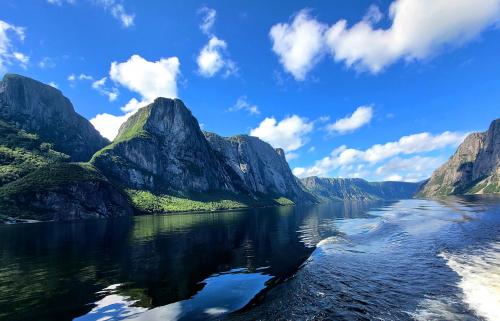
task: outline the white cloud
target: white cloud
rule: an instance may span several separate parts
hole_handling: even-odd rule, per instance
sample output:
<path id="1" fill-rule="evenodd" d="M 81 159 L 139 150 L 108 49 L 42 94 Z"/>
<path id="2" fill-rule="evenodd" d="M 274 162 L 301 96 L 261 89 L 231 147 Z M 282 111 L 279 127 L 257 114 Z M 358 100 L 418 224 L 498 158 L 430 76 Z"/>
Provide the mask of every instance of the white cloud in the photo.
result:
<path id="1" fill-rule="evenodd" d="M 368 149 L 364 152 L 363 156 L 366 161 L 374 163 L 387 158 L 400 154 L 412 154 L 431 151 L 450 146 L 457 146 L 462 142 L 466 135 L 462 133 L 452 132 L 447 131 L 440 134 L 435 135 L 425 132 L 401 137 L 398 141 L 385 143 L 386 144 L 377 144 Z"/>
<path id="2" fill-rule="evenodd" d="M 420 60 L 435 54 L 445 46 L 456 46 L 464 44 L 477 36 L 481 31 L 497 22 L 500 18 L 500 0 L 453 0 L 396 0 L 390 5 L 389 16 L 392 21 L 391 26 L 386 29 L 373 27 L 377 19 L 364 19 L 350 28 L 345 20 L 340 20 L 331 27 L 327 33 L 327 43 L 336 61 L 343 61 L 346 65 L 369 70 L 375 73 L 400 59 L 413 60 Z"/>
<path id="3" fill-rule="evenodd" d="M 227 43 L 214 35 L 212 31 L 215 22 L 216 14 L 216 10 L 205 7 L 198 11 L 204 15 L 200 28 L 204 34 L 206 34 L 209 38 L 208 42 L 200 51 L 197 58 L 198 71 L 200 75 L 209 78 L 214 77 L 219 71 L 223 72 L 223 76 L 226 77 L 237 73 L 238 69 L 235 62 L 228 58 L 227 47 Z"/>
<path id="4" fill-rule="evenodd" d="M 269 143 L 276 148 L 283 148 L 287 152 L 295 151 L 307 143 L 307 134 L 313 130 L 314 126 L 313 122 L 308 122 L 308 120 L 295 115 L 293 115 L 278 122 L 274 117 L 266 118 L 260 123 L 258 127 L 250 131 L 250 136 L 255 136 Z"/>
<path id="5" fill-rule="evenodd" d="M 119 116 L 113 115 L 106 113 L 99 114 L 90 120 L 92 124 L 99 132 L 102 136 L 112 141 L 116 136 L 120 127 L 133 113 L 133 112 L 123 115 Z"/>
<path id="6" fill-rule="evenodd" d="M 121 63 L 116 62 L 112 62 L 109 74 L 111 79 L 132 91 L 140 94 L 143 99 L 148 102 L 152 102 L 155 98 L 160 97 L 173 98 L 177 97 L 177 78 L 179 74 L 179 69 L 180 63 L 178 57 L 162 58 L 157 61 L 149 61 L 138 55 L 133 55 L 129 60 Z"/>
<path id="7" fill-rule="evenodd" d="M 292 23 L 280 23 L 272 26 L 269 34 L 273 44 L 272 50 L 277 54 L 284 69 L 292 74 L 296 80 L 304 80 L 307 74 L 321 58 L 324 46 L 324 34 L 327 27 L 310 16 L 307 10 L 301 10 L 294 18 Z"/>
<path id="8" fill-rule="evenodd" d="M 47 0 L 47 3 L 54 5 L 60 6 L 65 2 L 69 4 L 75 4 L 76 0 Z"/>
<path id="9" fill-rule="evenodd" d="M 13 44 L 13 40 L 15 39 L 20 41 L 24 41 L 25 37 L 25 28 L 16 26 L 8 23 L 0 19 L 0 72 L 6 71 L 7 66 L 11 65 L 16 61 L 21 67 L 26 68 L 27 64 L 29 61 L 29 57 L 21 52 L 17 51 Z M 12 36 L 16 38 L 13 39 Z"/>
<path id="10" fill-rule="evenodd" d="M 49 85 L 57 89 L 59 88 L 57 84 L 54 82 L 52 81 L 48 83 Z"/>
<path id="11" fill-rule="evenodd" d="M 13 52 L 13 55 L 14 59 L 18 61 L 20 66 L 25 69 L 27 68 L 27 65 L 30 59 L 29 56 L 27 56 L 24 54 L 20 52 Z"/>
<path id="12" fill-rule="evenodd" d="M 287 161 L 290 161 L 299 157 L 299 154 L 298 153 L 290 152 L 285 154 L 285 157 Z"/>
<path id="13" fill-rule="evenodd" d="M 107 11 L 111 13 L 114 18 L 121 22 L 121 23 L 124 28 L 128 28 L 134 25 L 135 14 L 127 13 L 122 3 L 116 0 L 94 0 L 96 4 L 100 5 L 103 8 Z"/>
<path id="14" fill-rule="evenodd" d="M 47 69 L 54 68 L 56 65 L 54 61 L 49 57 L 44 57 L 38 62 L 38 66 L 42 69 Z"/>
<path id="15" fill-rule="evenodd" d="M 112 62 L 109 73 L 111 80 L 140 95 L 140 100 L 136 98 L 132 98 L 121 110 L 126 114 L 117 116 L 105 113 L 96 115 L 91 121 L 95 128 L 105 137 L 111 140 L 115 137 L 121 124 L 141 107 L 150 103 L 158 97 L 177 98 L 177 78 L 180 72 L 180 63 L 178 57 L 162 58 L 157 61 L 148 61 L 138 55 L 132 55 L 130 59 L 124 62 Z M 101 79 L 97 82 L 106 82 Z"/>
<path id="16" fill-rule="evenodd" d="M 421 181 L 429 177 L 436 168 L 446 160 L 441 157 L 423 157 L 418 155 L 413 157 L 408 158 L 394 157 L 384 164 L 376 168 L 375 174 L 381 177 L 385 177 L 385 180 L 410 181 Z M 396 179 L 396 177 L 400 177 L 400 179 Z"/>
<path id="17" fill-rule="evenodd" d="M 375 27 L 385 17 L 379 8 L 371 5 L 362 20 L 349 27 L 346 20 L 340 20 L 329 27 L 309 16 L 307 11 L 303 10 L 298 13 L 291 24 L 285 23 L 276 24 L 271 29 L 270 33 L 273 44 L 273 50 L 278 56 L 285 70 L 289 72 L 298 80 L 304 80 L 307 74 L 318 62 L 325 52 L 329 52 L 337 61 L 361 71 L 367 70 L 373 73 L 379 72 L 389 65 L 401 60 L 412 61 L 425 59 L 437 54 L 444 49 L 460 46 L 476 38 L 483 31 L 500 23 L 500 0 L 394 0 L 389 7 L 389 28 Z"/>
<path id="18" fill-rule="evenodd" d="M 373 108 L 369 106 L 359 106 L 353 113 L 349 115 L 344 118 L 338 120 L 334 123 L 327 126 L 327 130 L 330 132 L 336 132 L 342 134 L 353 131 L 367 124 L 371 121 L 373 114 Z"/>
<path id="19" fill-rule="evenodd" d="M 413 155 L 438 150 L 447 147 L 456 147 L 462 142 L 466 135 L 460 133 L 447 131 L 437 135 L 433 135 L 425 132 L 401 137 L 398 141 L 390 142 L 383 144 L 377 144 L 365 150 L 361 150 L 348 148 L 344 145 L 333 150 L 331 154 L 315 162 L 313 166 L 306 168 L 301 167 L 296 171 L 300 177 L 315 176 L 326 176 L 335 169 L 339 169 L 345 172 L 352 169 L 348 166 L 357 165 L 361 165 L 373 167 L 378 163 L 387 159 L 400 155 Z M 413 157 L 412 160 L 399 162 L 400 172 L 405 165 L 408 170 L 409 166 L 413 166 L 413 173 L 421 171 L 425 162 L 429 162 L 429 158 L 422 157 L 418 158 Z M 373 170 L 378 176 L 387 173 L 387 169 L 394 169 L 397 161 L 389 162 Z M 437 163 L 430 163 L 431 169 L 436 169 Z M 412 177 L 420 181 L 421 178 Z M 425 175 L 431 172 L 427 171 Z M 408 179 L 412 178 L 407 175 Z"/>
<path id="20" fill-rule="evenodd" d="M 114 101 L 118 98 L 119 94 L 119 93 L 118 89 L 114 87 L 112 88 L 108 88 L 106 87 L 106 83 L 107 77 L 104 77 L 99 80 L 93 81 L 91 85 L 93 89 L 97 90 L 99 93 L 108 97 L 109 101 Z"/>
<path id="21" fill-rule="evenodd" d="M 229 108 L 229 111 L 235 111 L 244 110 L 248 111 L 248 112 L 253 115 L 257 115 L 261 113 L 257 105 L 248 103 L 246 96 L 242 96 L 237 99 L 237 100 L 234 106 Z"/>
<path id="22" fill-rule="evenodd" d="M 105 11 L 110 13 L 115 19 L 119 21 L 124 28 L 128 28 L 134 26 L 135 14 L 127 12 L 121 0 L 90 0 L 88 1 L 104 9 Z M 77 0 L 47 0 L 47 3 L 54 5 L 61 6 L 65 3 L 71 4 L 75 4 Z"/>
<path id="23" fill-rule="evenodd" d="M 81 73 L 78 77 L 79 80 L 87 80 L 92 81 L 95 79 L 91 76 L 86 74 Z"/>
<path id="24" fill-rule="evenodd" d="M 200 28 L 204 34 L 208 35 L 212 35 L 212 30 L 215 23 L 216 17 L 216 10 L 206 7 L 202 7 L 198 12 L 199 14 L 203 15 L 202 21 L 200 25 Z"/>
<path id="25" fill-rule="evenodd" d="M 403 181 L 403 177 L 402 176 L 397 174 L 394 174 L 389 176 L 384 179 L 386 181 Z"/>

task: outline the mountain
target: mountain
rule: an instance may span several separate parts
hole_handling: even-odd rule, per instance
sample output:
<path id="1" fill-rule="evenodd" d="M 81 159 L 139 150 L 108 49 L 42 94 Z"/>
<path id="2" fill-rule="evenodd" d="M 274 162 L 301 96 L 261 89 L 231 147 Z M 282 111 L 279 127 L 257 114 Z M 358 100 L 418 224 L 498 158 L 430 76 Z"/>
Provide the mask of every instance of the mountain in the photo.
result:
<path id="1" fill-rule="evenodd" d="M 67 220 L 105 217 L 128 216 L 134 214 L 128 196 L 110 182 L 97 170 L 89 164 L 61 163 L 55 163 L 36 170 L 21 178 L 5 185 L 0 188 L 0 222 L 20 222 L 32 219 L 47 221 L 54 220 Z"/>
<path id="2" fill-rule="evenodd" d="M 91 163 L 107 177 L 125 189 L 140 212 L 160 212 L 199 209 L 218 209 L 290 204 L 311 199 L 310 195 L 300 187 L 287 164 L 282 150 L 275 150 L 269 145 L 254 137 L 240 136 L 226 139 L 211 133 L 203 133 L 196 119 L 180 99 L 157 98 L 153 103 L 142 108 L 120 127 L 118 135 L 112 144 L 102 149 L 93 156 Z"/>
<path id="3" fill-rule="evenodd" d="M 243 182 L 246 189 L 255 194 L 266 194 L 270 195 L 283 196 L 295 202 L 311 201 L 312 199 L 310 194 L 306 192 L 298 182 L 290 169 L 285 157 L 284 151 L 279 148 L 275 150 L 272 146 L 256 137 L 245 135 L 240 135 L 229 137 L 222 137 L 214 133 L 204 132 L 206 138 L 213 149 L 219 153 L 224 161 L 238 176 Z"/>
<path id="4" fill-rule="evenodd" d="M 398 182 L 369 182 L 363 179 L 355 178 L 321 178 L 314 176 L 301 179 L 302 183 L 307 190 L 319 198 L 326 200 L 338 200 L 342 201 L 347 200 L 394 200 L 399 199 L 412 198 L 419 189 L 420 183 Z"/>
<path id="5" fill-rule="evenodd" d="M 417 196 L 426 197 L 443 196 L 457 194 L 481 194 L 500 193 L 500 119 L 496 119 L 491 124 L 486 132 L 480 133 L 473 133 L 468 135 L 451 158 L 434 172 L 431 177 L 422 187 Z"/>
<path id="6" fill-rule="evenodd" d="M 87 161 L 98 150 L 110 143 L 97 132 L 87 119 L 76 113 L 70 101 L 57 89 L 32 79 L 20 75 L 6 74 L 0 82 L 0 119 L 22 130 L 38 135 L 42 141 L 53 144 L 54 149 L 70 156 L 72 161 Z"/>
<path id="7" fill-rule="evenodd" d="M 135 189 L 144 189 L 156 192 L 181 194 L 190 192 L 227 191 L 234 192 L 243 190 L 242 183 L 232 170 L 228 168 L 212 149 L 202 132 L 196 119 L 186 107 L 180 99 L 157 98 L 153 103 L 140 109 L 137 113 L 132 116 L 120 127 L 119 132 L 113 143 L 97 153 L 92 159 L 93 164 L 109 177 L 114 179 L 124 186 Z"/>
<path id="8" fill-rule="evenodd" d="M 0 120 L 0 186 L 16 180 L 37 169 L 50 164 L 69 161 L 69 155 L 55 151 L 52 144 L 47 143 L 41 140 L 38 136 L 19 129 L 12 125 L 4 121 Z"/>

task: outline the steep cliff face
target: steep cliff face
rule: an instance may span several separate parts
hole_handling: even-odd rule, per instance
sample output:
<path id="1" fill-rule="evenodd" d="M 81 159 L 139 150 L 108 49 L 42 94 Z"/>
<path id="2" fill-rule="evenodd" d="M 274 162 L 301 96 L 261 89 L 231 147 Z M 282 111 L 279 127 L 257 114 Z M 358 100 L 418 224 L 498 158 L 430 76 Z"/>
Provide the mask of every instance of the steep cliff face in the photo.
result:
<path id="1" fill-rule="evenodd" d="M 205 136 L 213 149 L 217 151 L 222 157 L 227 165 L 238 175 L 243 182 L 246 188 L 253 193 L 258 193 L 279 196 L 283 196 L 297 202 L 301 201 L 312 200 L 311 196 L 300 185 L 292 173 L 286 160 L 282 149 L 275 149 L 267 143 L 255 137 L 244 135 L 240 135 L 226 138 L 213 133 L 205 132 Z"/>
<path id="2" fill-rule="evenodd" d="M 466 137 L 453 156 L 443 165 L 436 170 L 431 177 L 422 187 L 417 196 L 425 197 L 442 196 L 457 194 L 477 194 L 500 193 L 500 118 L 492 122 L 488 130 L 483 133 L 473 133 Z"/>
<path id="3" fill-rule="evenodd" d="M 12 74 L 6 74 L 0 84 L 0 118 L 22 130 L 36 134 L 44 141 L 53 144 L 55 149 L 70 156 L 73 161 L 88 161 L 94 153 L 109 143 L 106 139 L 102 137 L 86 119 L 75 112 L 71 102 L 57 89 L 26 77 Z"/>
<path id="4" fill-rule="evenodd" d="M 390 200 L 410 198 L 414 196 L 420 185 L 419 183 L 397 182 L 369 182 L 365 180 L 356 178 L 320 178 L 314 176 L 300 179 L 305 188 L 318 197 L 323 199 L 336 200 L 379 200 L 381 199 Z"/>
<path id="5" fill-rule="evenodd" d="M 128 216 L 133 214 L 133 209 L 126 194 L 112 184 L 92 166 L 87 164 L 74 164 L 60 163 L 44 167 L 34 171 L 22 178 L 0 187 L 0 222 L 15 222 L 32 219 L 37 220 L 69 220 L 105 217 Z"/>
<path id="6" fill-rule="evenodd" d="M 243 187 L 239 178 L 218 156 L 212 149 L 200 129 L 197 121 L 180 99 L 157 98 L 152 104 L 142 108 L 122 125 L 118 135 L 113 144 L 98 152 L 92 159 L 92 163 L 108 176 L 120 182 L 123 186 L 138 189 L 145 189 L 165 193 L 179 193 L 221 191 L 241 191 Z"/>

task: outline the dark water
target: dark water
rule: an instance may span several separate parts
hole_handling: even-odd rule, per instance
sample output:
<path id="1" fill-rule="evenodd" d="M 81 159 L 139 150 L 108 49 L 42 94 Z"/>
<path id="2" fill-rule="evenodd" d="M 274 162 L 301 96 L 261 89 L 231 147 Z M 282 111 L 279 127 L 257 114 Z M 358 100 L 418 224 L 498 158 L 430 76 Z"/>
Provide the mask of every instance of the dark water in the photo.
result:
<path id="1" fill-rule="evenodd" d="M 206 214 L 137 217 L 132 219 L 106 220 L 66 223 L 39 223 L 0 227 L 0 320 L 204 320 L 208 319 L 265 320 L 500 320 L 500 198 L 470 197 L 435 201 L 413 200 L 379 203 L 335 203 L 306 207 L 288 207 Z"/>

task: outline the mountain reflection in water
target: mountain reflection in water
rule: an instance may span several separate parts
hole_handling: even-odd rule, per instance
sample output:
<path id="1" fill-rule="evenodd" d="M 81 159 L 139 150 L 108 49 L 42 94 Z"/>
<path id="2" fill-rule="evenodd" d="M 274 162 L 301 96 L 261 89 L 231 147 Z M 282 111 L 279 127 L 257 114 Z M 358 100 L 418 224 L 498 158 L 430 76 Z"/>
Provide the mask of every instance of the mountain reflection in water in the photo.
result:
<path id="1" fill-rule="evenodd" d="M 495 320 L 495 308 L 500 301 L 500 290 L 490 283 L 500 279 L 500 198 L 465 197 L 437 201 L 421 200 L 369 203 L 351 202 L 215 213 L 136 217 L 127 219 L 0 226 L 0 320 L 204 320 L 208 319 L 273 320 L 339 319 L 344 320 L 481 320 Z M 488 293 L 488 300 L 480 300 L 481 293 Z"/>

